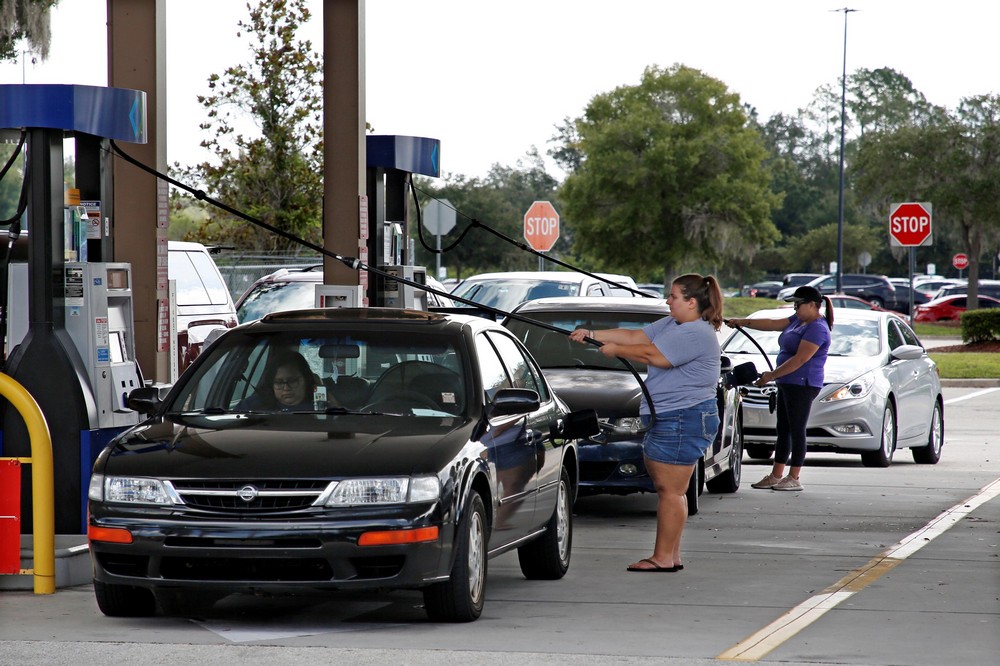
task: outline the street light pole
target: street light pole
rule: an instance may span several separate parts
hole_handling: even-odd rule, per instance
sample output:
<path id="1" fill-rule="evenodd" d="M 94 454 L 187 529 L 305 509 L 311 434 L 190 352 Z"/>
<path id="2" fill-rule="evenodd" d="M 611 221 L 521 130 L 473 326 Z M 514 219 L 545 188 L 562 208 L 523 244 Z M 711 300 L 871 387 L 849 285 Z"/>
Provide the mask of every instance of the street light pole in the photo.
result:
<path id="1" fill-rule="evenodd" d="M 842 86 L 841 122 L 840 133 L 838 215 L 837 238 L 836 283 L 836 289 L 838 293 L 843 292 L 843 238 L 844 216 L 844 159 L 845 137 L 846 105 L 846 59 L 847 37 L 847 13 L 858 11 L 846 7 L 832 11 L 844 12 L 844 38 L 843 53 Z"/>

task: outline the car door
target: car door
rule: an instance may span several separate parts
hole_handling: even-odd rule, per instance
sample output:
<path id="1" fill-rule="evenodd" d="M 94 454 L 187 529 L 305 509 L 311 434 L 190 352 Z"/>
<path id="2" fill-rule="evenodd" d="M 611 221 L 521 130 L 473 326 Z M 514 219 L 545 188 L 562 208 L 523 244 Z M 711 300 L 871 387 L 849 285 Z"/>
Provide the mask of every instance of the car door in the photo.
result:
<path id="1" fill-rule="evenodd" d="M 487 449 L 490 463 L 496 479 L 497 505 L 496 515 L 490 537 L 489 549 L 493 550 L 527 535 L 533 529 L 538 466 L 526 415 L 503 415 L 487 419 L 485 431 L 481 439 Z M 501 352 L 484 332 L 475 337 L 475 345 L 487 406 L 498 390 L 513 387 L 509 369 L 501 356 L 506 347 L 501 342 Z"/>
<path id="2" fill-rule="evenodd" d="M 928 357 L 925 353 L 922 357 L 910 360 L 896 359 L 891 361 L 892 373 L 891 380 L 896 392 L 897 404 L 897 423 L 898 441 L 902 442 L 914 438 L 923 439 L 927 431 L 934 400 L 933 383 L 928 375 L 933 369 Z M 906 325 L 890 317 L 887 321 L 889 349 L 892 350 L 907 344 L 920 346 L 918 339 Z"/>
<path id="3" fill-rule="evenodd" d="M 532 450 L 536 464 L 536 494 L 534 523 L 539 526 L 547 521 L 555 507 L 558 493 L 558 484 L 561 478 L 562 452 L 554 443 L 551 432 L 564 413 L 553 397 L 539 368 L 520 342 L 510 335 L 489 333 L 507 364 L 513 387 L 534 390 L 539 396 L 539 408 L 526 416 L 525 444 Z"/>

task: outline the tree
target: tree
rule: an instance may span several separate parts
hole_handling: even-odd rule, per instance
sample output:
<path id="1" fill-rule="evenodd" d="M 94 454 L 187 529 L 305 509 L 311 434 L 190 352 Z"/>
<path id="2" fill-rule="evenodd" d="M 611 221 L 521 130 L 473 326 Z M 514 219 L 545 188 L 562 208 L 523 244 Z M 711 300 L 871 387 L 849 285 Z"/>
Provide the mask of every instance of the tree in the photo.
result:
<path id="1" fill-rule="evenodd" d="M 860 147 L 856 170 L 859 190 L 879 201 L 886 211 L 890 202 L 913 201 L 930 201 L 933 206 L 935 232 L 958 238 L 969 255 L 969 276 L 978 276 L 980 258 L 987 247 L 991 253 L 1000 237 L 1000 209 L 996 204 L 1000 196 L 1000 95 L 983 95 L 963 99 L 954 113 L 923 125 L 912 125 L 865 138 Z M 977 293 L 976 280 L 969 280 L 969 296 L 974 306 Z"/>
<path id="2" fill-rule="evenodd" d="M 16 59 L 19 55 L 18 43 L 22 38 L 26 39 L 31 48 L 38 53 L 41 59 L 47 58 L 51 38 L 50 29 L 50 11 L 60 0 L 0 0 L 0 60 Z"/>
<path id="3" fill-rule="evenodd" d="M 562 149 L 561 156 L 578 158 L 578 164 L 559 190 L 563 219 L 573 231 L 578 251 L 633 274 L 663 269 L 668 277 L 687 267 L 753 255 L 758 248 L 770 245 L 779 237 L 770 217 L 781 199 L 769 190 L 769 174 L 763 164 L 767 155 L 758 132 L 750 124 L 738 98 L 719 81 L 689 67 L 675 65 L 668 69 L 646 68 L 639 85 L 622 87 L 595 97 L 564 137 L 576 143 Z"/>
<path id="4" fill-rule="evenodd" d="M 203 181 L 209 194 L 230 206 L 288 232 L 320 245 L 322 222 L 322 92 L 320 56 L 312 50 L 311 41 L 296 41 L 297 28 L 311 18 L 305 0 L 266 0 L 250 10 L 249 20 L 239 22 L 237 36 L 249 38 L 250 62 L 228 68 L 223 74 L 209 77 L 210 94 L 197 98 L 208 111 L 208 120 L 200 126 L 214 135 L 200 144 L 214 152 L 218 162 L 206 162 L 189 169 L 189 174 Z M 194 234 L 195 239 L 231 243 L 243 248 L 264 251 L 289 251 L 301 247 L 215 210 L 209 223 Z M 258 130 L 252 137 L 236 130 L 249 118 Z"/>

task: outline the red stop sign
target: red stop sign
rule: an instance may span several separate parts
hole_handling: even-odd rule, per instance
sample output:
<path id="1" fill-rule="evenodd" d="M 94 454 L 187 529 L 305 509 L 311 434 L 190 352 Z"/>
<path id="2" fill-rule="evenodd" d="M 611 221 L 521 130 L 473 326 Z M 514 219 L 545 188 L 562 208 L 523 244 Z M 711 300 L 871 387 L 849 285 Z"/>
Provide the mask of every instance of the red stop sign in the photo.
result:
<path id="1" fill-rule="evenodd" d="M 958 253 L 953 256 L 953 261 L 952 261 L 954 268 L 959 270 L 963 270 L 968 267 L 969 260 L 967 255 L 963 253 Z"/>
<path id="2" fill-rule="evenodd" d="M 892 246 L 919 246 L 930 240 L 932 229 L 931 203 L 901 203 L 892 205 L 890 214 L 889 229 Z"/>
<path id="3" fill-rule="evenodd" d="M 559 236 L 559 215 L 549 201 L 535 201 L 529 208 L 524 216 L 524 226 L 523 235 L 530 247 L 539 252 L 547 252 L 552 248 Z"/>

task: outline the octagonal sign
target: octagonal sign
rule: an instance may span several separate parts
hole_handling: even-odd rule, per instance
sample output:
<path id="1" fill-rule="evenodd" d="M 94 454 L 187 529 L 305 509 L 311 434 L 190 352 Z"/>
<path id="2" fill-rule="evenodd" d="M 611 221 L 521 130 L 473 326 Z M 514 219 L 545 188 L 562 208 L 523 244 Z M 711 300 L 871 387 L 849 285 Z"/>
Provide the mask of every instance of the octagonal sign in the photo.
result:
<path id="1" fill-rule="evenodd" d="M 559 236 L 559 215 L 549 201 L 535 201 L 529 208 L 524 216 L 524 226 L 523 235 L 530 247 L 539 252 L 546 252 L 551 250 Z"/>
<path id="2" fill-rule="evenodd" d="M 930 203 L 912 203 L 904 203 L 892 204 L 889 219 L 890 245 L 898 247 L 909 247 L 927 245 L 932 244 L 932 209 Z"/>

